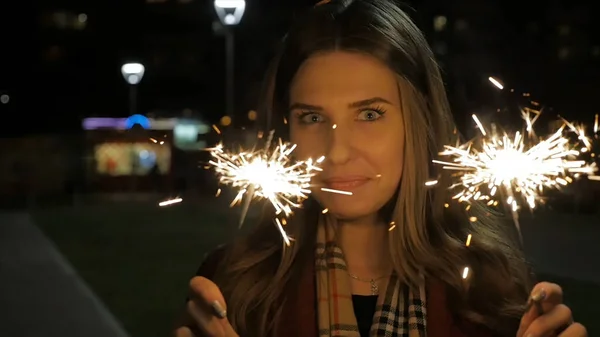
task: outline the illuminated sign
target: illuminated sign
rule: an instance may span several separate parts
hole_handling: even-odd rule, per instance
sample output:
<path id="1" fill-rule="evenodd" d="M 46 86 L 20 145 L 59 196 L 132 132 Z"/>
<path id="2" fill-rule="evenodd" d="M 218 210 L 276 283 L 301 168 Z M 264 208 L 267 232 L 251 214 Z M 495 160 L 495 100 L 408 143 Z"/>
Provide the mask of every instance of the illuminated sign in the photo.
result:
<path id="1" fill-rule="evenodd" d="M 133 115 L 127 118 L 85 118 L 82 123 L 83 130 L 111 129 L 114 130 L 126 130 L 130 129 L 137 124 L 143 128 L 149 130 L 171 130 L 180 135 L 185 139 L 190 137 L 193 131 L 197 131 L 197 134 L 206 134 L 210 132 L 211 127 L 203 122 L 187 120 L 183 121 L 176 118 L 166 118 L 158 119 L 150 118 L 140 115 Z"/>
<path id="2" fill-rule="evenodd" d="M 139 125 L 143 128 L 145 129 L 149 129 L 151 128 L 151 124 L 149 119 L 148 118 L 144 116 L 139 114 L 136 114 L 129 117 L 125 120 L 125 127 L 126 129 L 130 129 L 134 127 L 135 125 Z"/>

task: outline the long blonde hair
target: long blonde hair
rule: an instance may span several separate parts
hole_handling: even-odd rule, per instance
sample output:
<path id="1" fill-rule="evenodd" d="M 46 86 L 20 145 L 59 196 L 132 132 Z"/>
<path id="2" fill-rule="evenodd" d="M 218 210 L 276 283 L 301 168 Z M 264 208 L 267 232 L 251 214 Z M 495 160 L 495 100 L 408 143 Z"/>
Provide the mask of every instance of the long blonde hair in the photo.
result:
<path id="1" fill-rule="evenodd" d="M 397 226 L 389 233 L 390 252 L 396 272 L 408 285 L 417 285 L 421 275 L 443 281 L 447 286 L 450 309 L 455 314 L 473 322 L 486 325 L 500 332 L 521 315 L 531 286 L 529 271 L 507 220 L 476 202 L 471 204 L 468 212 L 456 203 L 445 205 L 448 201 L 449 174 L 430 163 L 444 145 L 456 142 L 455 129 L 439 68 L 423 35 L 401 9 L 391 1 L 373 0 L 338 1 L 334 0 L 298 16 L 268 74 L 265 84 L 261 114 L 267 121 L 267 129 L 276 129 L 280 136 L 288 131 L 284 121 L 290 83 L 301 64 L 314 53 L 336 50 L 364 53 L 376 57 L 397 73 L 406 133 L 405 158 L 402 177 L 395 200 L 390 201 L 391 207 L 381 210 Z M 297 291 L 297 280 L 312 257 L 320 211 L 310 198 L 285 228 L 296 241 L 289 247 L 284 247 L 268 212 L 250 234 L 232 245 L 215 280 L 221 288 L 228 302 L 230 321 L 240 334 L 246 336 L 264 336 L 275 328 L 283 303 L 291 291 Z M 437 186 L 425 190 L 425 182 L 435 176 L 439 182 Z M 472 272 L 466 281 L 462 276 L 463 268 L 468 266 Z M 470 233 L 473 237 L 471 247 L 465 247 L 465 239 Z M 509 327 L 506 334 L 514 333 L 514 327 Z"/>

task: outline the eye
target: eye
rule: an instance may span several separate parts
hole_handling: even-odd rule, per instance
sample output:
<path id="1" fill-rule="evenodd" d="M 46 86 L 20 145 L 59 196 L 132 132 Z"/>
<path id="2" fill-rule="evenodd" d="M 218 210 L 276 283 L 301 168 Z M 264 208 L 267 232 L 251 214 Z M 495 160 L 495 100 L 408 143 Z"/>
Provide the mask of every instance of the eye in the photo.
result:
<path id="1" fill-rule="evenodd" d="M 361 121 L 374 121 L 379 119 L 383 116 L 384 112 L 378 109 L 365 109 L 367 110 L 363 110 L 358 114 L 357 119 Z"/>
<path id="2" fill-rule="evenodd" d="M 302 124 L 309 124 L 322 123 L 324 120 L 323 116 L 317 113 L 304 112 L 299 115 L 299 119 Z"/>

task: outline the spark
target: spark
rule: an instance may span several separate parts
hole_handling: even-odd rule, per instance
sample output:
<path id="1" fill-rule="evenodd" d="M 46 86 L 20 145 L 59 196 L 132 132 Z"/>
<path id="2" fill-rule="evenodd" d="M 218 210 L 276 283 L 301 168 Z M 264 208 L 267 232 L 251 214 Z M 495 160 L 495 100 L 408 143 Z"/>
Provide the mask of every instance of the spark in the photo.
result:
<path id="1" fill-rule="evenodd" d="M 586 149 L 591 145 L 582 128 L 562 119 L 563 124 L 547 138 L 529 137 L 517 132 L 512 136 L 505 133 L 499 136 L 493 126 L 491 132 L 487 131 L 476 115 L 472 116 L 482 136 L 459 146 L 446 145 L 440 155 L 451 159 L 446 161 L 434 160 L 434 163 L 442 165 L 444 169 L 456 171 L 457 181 L 450 188 L 460 190 L 452 198 L 461 202 L 469 202 L 473 200 L 486 201 L 488 205 L 497 205 L 497 201 L 503 201 L 510 207 L 516 227 L 520 231 L 516 213 L 520 206 L 520 201 L 524 200 L 530 209 L 534 209 L 543 191 L 548 188 L 559 188 L 573 181 L 573 177 L 582 174 L 591 174 L 596 171 L 596 167 L 576 158 L 581 153 L 575 149 L 580 144 L 572 144 L 567 133 L 571 130 Z M 531 119 L 531 109 L 522 113 L 526 127 L 533 134 L 532 126 L 539 115 L 539 111 Z"/>
<path id="2" fill-rule="evenodd" d="M 488 80 L 499 89 L 501 90 L 505 87 L 500 83 L 501 82 L 493 77 L 489 77 Z"/>
<path id="3" fill-rule="evenodd" d="M 462 276 L 463 279 L 467 279 L 467 278 L 469 275 L 469 267 L 464 267 L 463 271 Z"/>
<path id="4" fill-rule="evenodd" d="M 353 193 L 352 192 L 339 190 L 327 188 L 320 188 L 321 191 L 333 193 L 347 195 L 353 195 Z"/>
<path id="5" fill-rule="evenodd" d="M 395 229 L 396 227 L 396 223 L 393 221 L 392 220 L 389 224 L 388 232 L 389 231 L 391 231 Z"/>
<path id="6" fill-rule="evenodd" d="M 276 146 L 271 146 L 273 131 L 267 140 L 267 145 L 261 150 L 242 150 L 238 152 L 226 152 L 222 143 L 209 150 L 212 157 L 209 163 L 215 170 L 221 184 L 231 186 L 239 191 L 229 206 L 234 206 L 243 202 L 242 214 L 239 225 L 243 224 L 249 205 L 252 200 L 266 199 L 271 203 L 275 210 L 276 215 L 288 217 L 292 214 L 294 208 L 300 208 L 302 203 L 311 192 L 311 179 L 318 172 L 322 171 L 320 165 L 326 157 L 321 157 L 316 160 L 295 161 L 290 157 L 296 146 L 279 140 Z M 352 195 L 350 192 L 321 188 L 324 192 Z M 287 241 L 287 235 L 283 238 Z"/>
<path id="7" fill-rule="evenodd" d="M 317 171 L 321 171 L 317 161 L 308 160 L 292 163 L 290 157 L 295 147 L 280 142 L 271 153 L 264 151 L 243 151 L 236 153 L 229 153 L 225 151 L 221 143 L 210 150 L 212 158 L 208 163 L 214 167 L 221 184 L 240 189 L 231 204 L 235 205 L 241 201 L 245 194 L 252 192 L 251 198 L 265 199 L 269 200 L 275 209 L 277 215 L 282 213 L 286 216 L 292 214 L 292 208 L 300 207 L 300 202 L 308 197 L 311 179 Z"/>
<path id="8" fill-rule="evenodd" d="M 150 141 L 156 144 L 163 145 L 165 144 L 165 141 L 163 140 L 158 140 L 154 138 L 149 138 Z"/>
<path id="9" fill-rule="evenodd" d="M 280 219 L 276 218 L 274 220 L 277 227 L 280 231 L 281 234 L 284 241 L 287 246 L 290 246 L 290 239 L 283 227 L 282 221 Z"/>
<path id="10" fill-rule="evenodd" d="M 175 199 L 171 199 L 160 202 L 159 205 L 161 207 L 169 206 L 174 204 L 182 202 L 184 200 L 181 198 L 173 198 Z"/>
<path id="11" fill-rule="evenodd" d="M 438 180 L 430 180 L 432 181 L 427 181 L 425 184 L 425 186 L 433 186 L 438 184 Z"/>

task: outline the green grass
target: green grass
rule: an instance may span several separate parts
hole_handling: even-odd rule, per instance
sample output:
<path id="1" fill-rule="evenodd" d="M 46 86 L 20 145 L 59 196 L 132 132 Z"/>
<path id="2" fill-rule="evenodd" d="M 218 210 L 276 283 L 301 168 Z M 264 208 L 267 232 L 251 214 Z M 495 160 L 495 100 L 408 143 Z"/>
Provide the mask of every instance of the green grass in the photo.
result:
<path id="1" fill-rule="evenodd" d="M 202 206 L 182 204 L 164 208 L 140 205 L 119 205 L 43 210 L 35 213 L 34 217 L 39 227 L 53 240 L 83 278 L 123 325 L 132 337 L 168 336 L 176 316 L 183 307 L 189 280 L 201 262 L 204 254 L 228 239 L 226 224 L 231 224 L 231 212 L 219 211 Z"/>
<path id="2" fill-rule="evenodd" d="M 47 209 L 35 212 L 34 217 L 39 227 L 53 240 L 83 278 L 123 325 L 132 337 L 161 337 L 168 336 L 175 318 L 183 307 L 188 282 L 206 253 L 236 233 L 234 229 L 239 212 L 222 206 L 215 206 L 212 202 L 206 205 L 187 203 L 160 208 L 153 205 L 133 204 L 120 204 Z M 565 289 L 565 301 L 572 307 L 577 320 L 587 325 L 591 336 L 600 333 L 600 311 L 595 303 L 600 303 L 600 285 L 543 275 L 539 275 L 539 279 L 559 283 Z"/>

